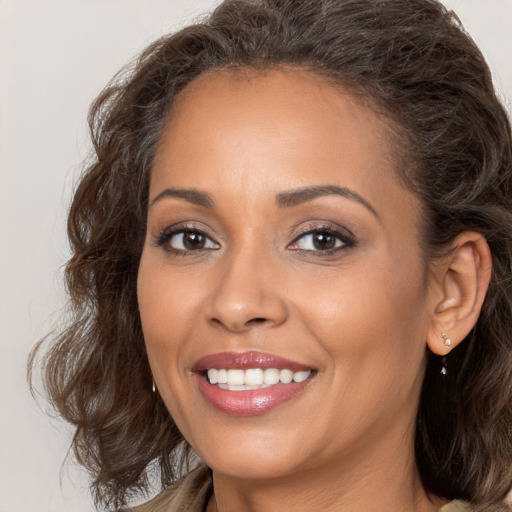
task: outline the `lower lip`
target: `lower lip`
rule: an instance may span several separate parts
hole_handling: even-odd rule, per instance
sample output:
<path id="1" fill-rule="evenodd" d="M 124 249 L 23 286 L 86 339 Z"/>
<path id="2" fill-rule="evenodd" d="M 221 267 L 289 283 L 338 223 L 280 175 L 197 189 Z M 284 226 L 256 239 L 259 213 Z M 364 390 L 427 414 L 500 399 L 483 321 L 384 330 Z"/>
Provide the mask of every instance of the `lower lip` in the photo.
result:
<path id="1" fill-rule="evenodd" d="M 280 384 L 257 390 L 231 391 L 222 389 L 215 385 L 211 385 L 202 375 L 196 375 L 199 382 L 199 389 L 206 401 L 216 409 L 226 414 L 237 416 L 249 416 L 262 414 L 275 408 L 291 400 L 302 392 L 311 383 L 311 377 L 300 383 Z"/>

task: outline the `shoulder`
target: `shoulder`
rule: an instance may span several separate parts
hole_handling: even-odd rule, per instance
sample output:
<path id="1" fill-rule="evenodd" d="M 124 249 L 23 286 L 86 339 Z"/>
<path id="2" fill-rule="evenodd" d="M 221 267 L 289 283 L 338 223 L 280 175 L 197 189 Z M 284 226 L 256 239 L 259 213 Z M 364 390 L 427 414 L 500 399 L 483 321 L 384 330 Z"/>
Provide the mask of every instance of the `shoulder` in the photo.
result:
<path id="1" fill-rule="evenodd" d="M 438 512 L 471 512 L 476 509 L 469 503 L 462 501 L 456 500 L 447 504 L 441 508 Z M 500 505 L 496 505 L 484 510 L 490 512 L 512 512 L 512 507 L 508 504 L 504 502 Z M 479 510 L 483 512 L 483 509 L 479 509 Z"/>
<path id="2" fill-rule="evenodd" d="M 441 508 L 438 512 L 470 512 L 470 506 L 466 502 L 460 501 L 456 500 L 458 501 L 453 501 L 447 504 Z"/>
<path id="3" fill-rule="evenodd" d="M 212 482 L 211 473 L 209 469 L 206 465 L 202 464 L 196 468 L 185 476 L 167 488 L 148 502 L 141 505 L 124 511 L 125 512 L 181 512 L 186 510 L 188 512 L 203 512 L 212 491 Z"/>

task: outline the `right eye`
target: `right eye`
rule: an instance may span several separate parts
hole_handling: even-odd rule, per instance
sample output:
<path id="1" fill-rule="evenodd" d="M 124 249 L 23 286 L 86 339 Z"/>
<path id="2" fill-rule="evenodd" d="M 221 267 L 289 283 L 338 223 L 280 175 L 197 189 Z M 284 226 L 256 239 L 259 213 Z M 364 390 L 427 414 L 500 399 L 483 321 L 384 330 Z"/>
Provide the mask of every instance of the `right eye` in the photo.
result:
<path id="1" fill-rule="evenodd" d="M 177 253 L 181 253 L 185 254 L 189 252 L 195 252 L 205 250 L 214 250 L 219 248 L 220 246 L 210 238 L 202 231 L 194 229 L 180 229 L 163 233 L 158 240 L 158 245 L 165 246 L 167 249 Z"/>

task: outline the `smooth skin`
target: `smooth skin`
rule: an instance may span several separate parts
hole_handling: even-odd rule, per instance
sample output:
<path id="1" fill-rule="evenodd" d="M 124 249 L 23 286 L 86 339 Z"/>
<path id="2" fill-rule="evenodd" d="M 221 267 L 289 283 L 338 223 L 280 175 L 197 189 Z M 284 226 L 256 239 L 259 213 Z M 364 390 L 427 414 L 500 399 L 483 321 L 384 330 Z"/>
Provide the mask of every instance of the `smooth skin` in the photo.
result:
<path id="1" fill-rule="evenodd" d="M 476 233 L 461 233 L 448 257 L 429 264 L 420 247 L 421 229 L 420 201 L 398 180 L 386 121 L 342 89 L 307 71 L 285 69 L 265 71 L 219 71 L 201 75 L 184 90 L 173 107 L 159 144 L 150 183 L 147 235 L 139 269 L 138 298 L 148 355 L 158 390 L 185 438 L 214 472 L 214 494 L 207 511 L 352 511 L 434 512 L 446 503 L 423 490 L 414 459 L 414 425 L 428 347 L 439 355 L 447 352 L 441 333 L 448 332 L 454 347 L 470 330 L 477 318 L 490 275 L 490 255 L 484 239 Z M 220 352 L 252 350 L 267 352 L 305 364 L 318 371 L 303 393 L 263 414 L 240 418 L 220 412 L 203 399 L 191 368 L 200 357 Z M 323 193 L 293 201 L 290 194 L 305 188 L 323 189 Z"/>

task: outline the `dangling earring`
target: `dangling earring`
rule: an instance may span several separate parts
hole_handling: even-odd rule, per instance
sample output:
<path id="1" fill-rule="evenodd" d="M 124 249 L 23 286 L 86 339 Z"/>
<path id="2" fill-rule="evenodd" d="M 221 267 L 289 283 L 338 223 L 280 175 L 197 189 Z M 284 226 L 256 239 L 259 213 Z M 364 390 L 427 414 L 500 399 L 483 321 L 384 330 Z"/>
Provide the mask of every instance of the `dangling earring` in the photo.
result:
<path id="1" fill-rule="evenodd" d="M 447 373 L 447 369 L 446 356 L 444 356 L 441 361 L 441 372 L 440 370 L 441 375 L 446 375 Z"/>
<path id="2" fill-rule="evenodd" d="M 154 379 L 152 379 L 152 392 L 155 393 L 156 391 L 156 385 Z"/>
<path id="3" fill-rule="evenodd" d="M 441 369 L 440 373 L 443 375 L 447 375 L 447 367 L 446 356 L 443 356 L 443 357 L 441 361 Z M 444 345 L 450 349 L 451 351 L 451 346 L 452 342 L 450 338 L 448 337 L 446 333 L 442 333 L 442 336 L 444 340 Z"/>

